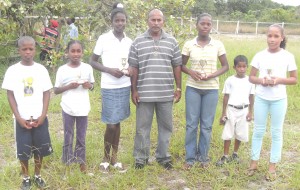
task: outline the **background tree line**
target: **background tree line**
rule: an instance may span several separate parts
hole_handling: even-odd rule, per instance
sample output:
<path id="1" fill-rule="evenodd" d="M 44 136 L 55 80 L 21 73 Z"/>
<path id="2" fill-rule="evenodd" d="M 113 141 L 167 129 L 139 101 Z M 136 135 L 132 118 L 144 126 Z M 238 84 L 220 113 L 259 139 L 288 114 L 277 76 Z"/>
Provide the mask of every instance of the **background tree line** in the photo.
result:
<path id="1" fill-rule="evenodd" d="M 146 29 L 146 20 L 148 12 L 151 8 L 156 7 L 161 8 L 167 19 L 167 30 L 180 40 L 192 35 L 189 27 L 185 28 L 178 24 L 176 17 L 195 17 L 199 14 L 205 12 L 212 14 L 213 19 L 228 20 L 254 21 L 283 22 L 289 22 L 300 23 L 300 6 L 297 7 L 281 5 L 270 0 L 119 0 L 124 6 L 128 14 L 128 24 L 126 33 L 132 38 Z M 80 40 L 85 41 L 95 40 L 102 33 L 110 29 L 110 14 L 114 1 L 110 0 L 11 0 L 0 0 L 0 45 L 7 47 L 0 50 L 0 62 L 2 57 L 8 56 L 12 53 L 10 46 L 15 43 L 19 36 L 26 35 L 33 35 L 36 22 L 41 22 L 45 24 L 46 17 L 49 19 L 54 17 L 61 21 L 69 17 L 78 17 L 76 24 L 79 26 Z M 92 50 L 87 47 L 87 55 Z M 30 16 L 37 16 L 37 18 L 30 18 Z M 61 25 L 66 25 L 62 21 Z"/>

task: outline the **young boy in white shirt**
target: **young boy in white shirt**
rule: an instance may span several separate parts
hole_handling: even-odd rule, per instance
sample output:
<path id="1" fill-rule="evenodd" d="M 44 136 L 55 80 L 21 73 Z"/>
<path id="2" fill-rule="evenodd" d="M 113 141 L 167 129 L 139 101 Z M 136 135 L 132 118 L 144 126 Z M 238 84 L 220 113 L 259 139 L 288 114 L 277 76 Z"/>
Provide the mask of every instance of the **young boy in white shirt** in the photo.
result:
<path id="1" fill-rule="evenodd" d="M 32 37 L 24 36 L 18 40 L 18 51 L 21 57 L 21 61 L 9 67 L 6 72 L 2 85 L 3 90 L 7 90 L 7 94 L 10 107 L 14 115 L 17 151 L 17 156 L 20 161 L 22 171 L 23 181 L 21 187 L 22 190 L 31 189 L 31 182 L 33 181 L 40 190 L 46 187 L 46 183 L 41 177 L 40 172 L 42 165 L 43 157 L 50 155 L 53 151 L 48 128 L 49 126 L 47 115 L 48 107 L 50 99 L 50 91 L 52 84 L 47 69 L 42 65 L 33 61 L 36 52 L 35 41 Z M 29 159 L 33 156 L 35 165 L 34 170 L 34 176 L 32 180 L 30 179 L 29 170 Z"/>
<path id="2" fill-rule="evenodd" d="M 222 115 L 220 119 L 220 124 L 224 126 L 222 137 L 224 141 L 224 155 L 217 161 L 216 165 L 221 167 L 224 163 L 228 163 L 232 161 L 239 162 L 239 158 L 237 153 L 241 142 L 248 142 L 248 125 L 252 118 L 253 104 L 254 100 L 255 86 L 249 82 L 249 78 L 246 73 L 248 66 L 248 62 L 247 58 L 243 55 L 238 55 L 234 60 L 234 67 L 236 74 L 227 78 L 224 85 L 223 94 L 224 94 Z M 233 137 L 235 138 L 234 151 L 231 157 L 229 155 L 229 148 Z"/>

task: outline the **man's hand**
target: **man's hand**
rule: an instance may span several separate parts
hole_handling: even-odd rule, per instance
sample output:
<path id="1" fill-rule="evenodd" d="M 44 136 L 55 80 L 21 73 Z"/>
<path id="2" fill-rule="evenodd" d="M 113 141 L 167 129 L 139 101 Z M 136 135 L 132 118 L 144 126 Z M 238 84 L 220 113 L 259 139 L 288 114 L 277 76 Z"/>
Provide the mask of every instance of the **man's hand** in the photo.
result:
<path id="1" fill-rule="evenodd" d="M 181 97 L 181 89 L 176 89 L 174 93 L 174 103 L 178 103 L 180 101 Z"/>
<path id="2" fill-rule="evenodd" d="M 137 106 L 140 100 L 139 101 L 139 96 L 137 91 L 133 91 L 135 92 L 132 92 L 131 99 L 132 97 L 132 102 Z"/>

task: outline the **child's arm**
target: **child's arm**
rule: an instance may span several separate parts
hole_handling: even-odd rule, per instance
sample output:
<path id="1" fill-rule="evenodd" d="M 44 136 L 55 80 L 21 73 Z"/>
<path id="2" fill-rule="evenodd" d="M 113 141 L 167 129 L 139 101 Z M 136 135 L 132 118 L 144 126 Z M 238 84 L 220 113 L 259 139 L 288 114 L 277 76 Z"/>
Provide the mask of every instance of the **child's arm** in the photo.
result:
<path id="1" fill-rule="evenodd" d="M 27 129 L 31 129 L 32 127 L 29 122 L 22 118 L 21 117 L 17 108 L 17 103 L 15 99 L 13 91 L 9 90 L 7 90 L 7 95 L 9 103 L 9 104 L 14 115 L 16 120 L 22 127 Z"/>
<path id="2" fill-rule="evenodd" d="M 60 94 L 68 90 L 72 89 L 76 89 L 80 84 L 77 83 L 77 82 L 73 82 L 65 86 L 59 87 L 54 87 L 54 93 L 56 94 Z"/>
<path id="3" fill-rule="evenodd" d="M 250 102 L 249 106 L 248 110 L 249 109 L 248 113 L 246 117 L 247 121 L 251 121 L 253 118 L 253 114 L 252 116 L 253 110 L 254 100 L 254 96 L 255 95 L 251 94 L 249 96 L 249 104 Z"/>
<path id="4" fill-rule="evenodd" d="M 227 106 L 229 97 L 229 94 L 224 94 L 223 101 L 222 116 L 221 114 L 220 123 L 222 125 L 224 125 L 227 117 L 226 110 L 227 110 Z"/>
<path id="5" fill-rule="evenodd" d="M 295 71 L 291 71 L 289 72 L 289 76 L 288 78 L 284 78 L 272 77 L 273 81 L 274 81 L 274 85 L 278 84 L 291 85 L 297 84 L 297 70 L 293 70 Z"/>
<path id="6" fill-rule="evenodd" d="M 48 108 L 50 99 L 50 90 L 46 90 L 48 91 L 44 91 L 43 94 L 43 104 L 42 115 L 36 119 L 38 120 L 36 121 L 35 122 L 34 128 L 35 127 L 37 127 L 43 124 L 45 119 L 47 115 Z"/>
<path id="7" fill-rule="evenodd" d="M 98 60 L 100 56 L 95 54 L 94 53 L 90 59 L 90 65 L 95 69 L 101 72 L 104 72 L 109 74 L 117 78 L 121 78 L 124 74 L 119 68 L 110 68 L 105 66 L 100 62 L 98 62 Z"/>

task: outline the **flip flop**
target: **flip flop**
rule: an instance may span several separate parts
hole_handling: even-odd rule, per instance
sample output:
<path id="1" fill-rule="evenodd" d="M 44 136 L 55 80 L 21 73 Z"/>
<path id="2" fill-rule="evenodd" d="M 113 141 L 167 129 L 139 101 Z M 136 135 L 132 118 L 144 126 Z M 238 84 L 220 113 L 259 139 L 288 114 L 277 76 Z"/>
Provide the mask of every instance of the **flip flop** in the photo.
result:
<path id="1" fill-rule="evenodd" d="M 247 168 L 246 175 L 250 177 L 251 176 L 252 176 L 258 171 L 257 168 L 249 168 L 248 170 Z"/>
<path id="2" fill-rule="evenodd" d="M 265 174 L 265 179 L 270 182 L 275 181 L 277 177 L 276 171 L 268 171 L 266 175 Z"/>
<path id="3" fill-rule="evenodd" d="M 102 172 L 103 173 L 108 173 L 110 164 L 107 162 L 102 162 L 100 165 L 100 169 Z"/>

